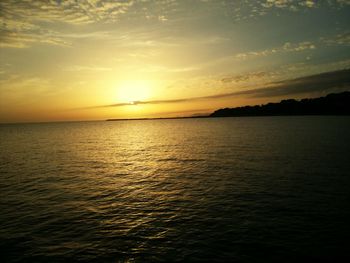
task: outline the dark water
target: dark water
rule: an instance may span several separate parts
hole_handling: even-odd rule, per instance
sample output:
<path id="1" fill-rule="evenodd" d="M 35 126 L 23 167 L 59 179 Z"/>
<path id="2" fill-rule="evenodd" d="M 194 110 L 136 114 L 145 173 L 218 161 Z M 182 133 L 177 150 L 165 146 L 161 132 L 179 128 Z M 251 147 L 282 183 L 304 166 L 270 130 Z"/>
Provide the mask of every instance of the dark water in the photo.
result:
<path id="1" fill-rule="evenodd" d="M 0 125 L 0 224 L 0 236 L 1 262 L 138 262 L 171 261 L 295 262 L 301 259 L 332 261 L 349 256 L 350 239 L 350 117 L 254 117 L 248 118 L 234 118 L 101 122 Z"/>

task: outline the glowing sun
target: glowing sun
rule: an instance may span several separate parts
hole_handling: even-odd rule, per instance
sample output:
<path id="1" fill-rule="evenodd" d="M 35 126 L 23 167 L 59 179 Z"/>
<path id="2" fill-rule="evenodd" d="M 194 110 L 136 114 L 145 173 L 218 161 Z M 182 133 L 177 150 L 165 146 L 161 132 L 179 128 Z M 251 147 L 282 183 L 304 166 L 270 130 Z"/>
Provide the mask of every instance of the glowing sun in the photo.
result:
<path id="1" fill-rule="evenodd" d="M 126 103 L 130 103 L 130 105 L 136 105 L 138 101 L 143 101 L 148 100 L 151 94 L 151 83 L 147 81 L 143 80 L 127 80 L 122 82 L 118 85 L 118 89 L 117 96 L 118 101 Z"/>

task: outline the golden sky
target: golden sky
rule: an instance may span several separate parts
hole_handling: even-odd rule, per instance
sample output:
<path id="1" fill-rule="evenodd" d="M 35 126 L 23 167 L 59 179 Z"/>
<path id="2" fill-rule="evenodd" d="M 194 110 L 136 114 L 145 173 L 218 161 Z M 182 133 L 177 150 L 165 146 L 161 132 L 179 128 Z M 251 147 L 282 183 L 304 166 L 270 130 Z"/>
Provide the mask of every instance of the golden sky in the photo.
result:
<path id="1" fill-rule="evenodd" d="M 114 1 L 97 0 L 65 1 L 17 1 L 1 0 L 0 5 L 0 122 L 52 121 L 65 120 L 88 120 L 114 118 L 185 116 L 208 113 L 220 108 L 263 103 L 288 98 L 313 97 L 349 88 L 343 83 L 337 83 L 337 71 L 350 68 L 350 0 L 313 1 L 309 0 L 182 0 L 136 0 Z M 326 85 L 320 85 L 324 72 L 332 72 L 335 81 Z"/>

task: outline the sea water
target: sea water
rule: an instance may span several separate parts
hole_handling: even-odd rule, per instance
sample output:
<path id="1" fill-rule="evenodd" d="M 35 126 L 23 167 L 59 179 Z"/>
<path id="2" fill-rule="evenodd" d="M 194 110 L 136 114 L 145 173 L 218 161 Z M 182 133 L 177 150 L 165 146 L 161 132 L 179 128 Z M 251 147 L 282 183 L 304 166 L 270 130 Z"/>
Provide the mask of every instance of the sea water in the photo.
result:
<path id="1" fill-rule="evenodd" d="M 330 261 L 349 256 L 350 212 L 350 117 L 299 116 L 295 117 L 261 117 L 151 120 L 24 124 L 0 124 L 0 262 L 172 262 L 176 261 L 245 262 L 294 262 L 301 259 Z"/>

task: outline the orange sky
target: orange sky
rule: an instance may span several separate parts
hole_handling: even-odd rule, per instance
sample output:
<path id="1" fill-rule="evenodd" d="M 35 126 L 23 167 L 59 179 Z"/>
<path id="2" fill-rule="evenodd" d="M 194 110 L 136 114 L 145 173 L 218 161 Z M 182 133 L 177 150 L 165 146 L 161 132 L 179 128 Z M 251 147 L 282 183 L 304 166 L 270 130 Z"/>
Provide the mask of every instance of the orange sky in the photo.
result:
<path id="1" fill-rule="evenodd" d="M 139 0 L 121 1 L 88 0 L 82 1 L 5 1 L 0 2 L 1 29 L 0 34 L 0 122 L 84 120 L 119 118 L 183 116 L 207 113 L 219 108 L 278 101 L 283 98 L 298 98 L 321 95 L 338 89 L 336 84 L 316 89 L 297 84 L 293 79 L 306 83 L 306 76 L 350 68 L 349 2 L 336 0 L 324 1 L 299 0 L 293 1 L 270 0 L 266 1 L 206 1 L 202 0 L 182 1 L 143 1 Z M 268 92 L 257 91 L 269 88 Z"/>

